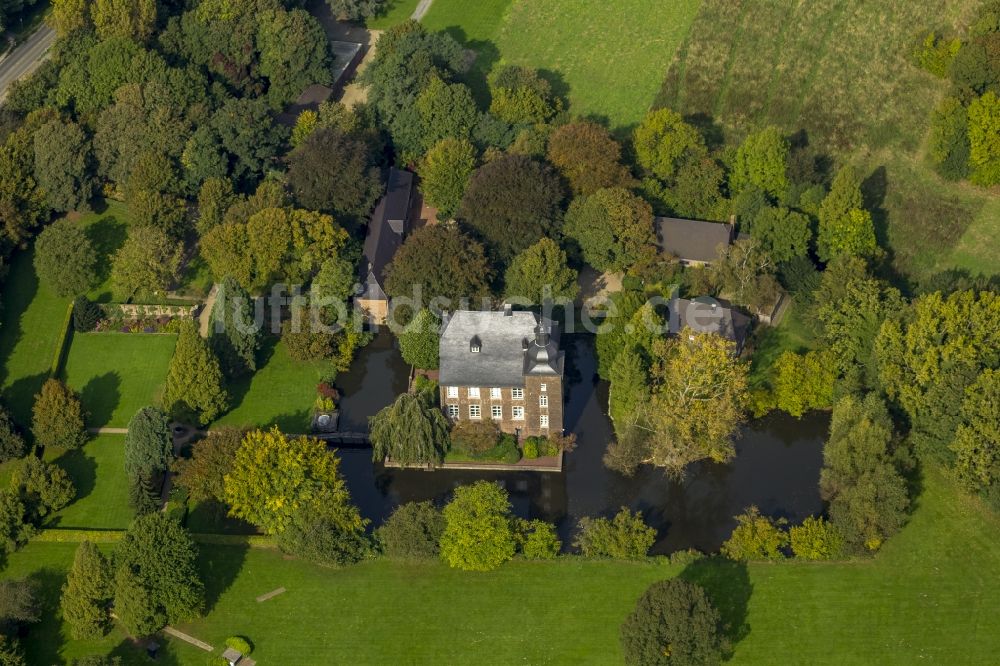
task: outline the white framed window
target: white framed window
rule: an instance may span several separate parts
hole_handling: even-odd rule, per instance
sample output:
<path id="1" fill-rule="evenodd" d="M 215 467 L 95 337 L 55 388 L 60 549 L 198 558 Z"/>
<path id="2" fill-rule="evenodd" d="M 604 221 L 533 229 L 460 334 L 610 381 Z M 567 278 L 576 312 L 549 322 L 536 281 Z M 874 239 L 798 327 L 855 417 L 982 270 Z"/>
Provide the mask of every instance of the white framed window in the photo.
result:
<path id="1" fill-rule="evenodd" d="M 468 390 L 468 398 L 472 399 L 476 399 L 480 398 L 480 389 L 477 387 L 469 387 Z"/>
<path id="2" fill-rule="evenodd" d="M 512 409 L 512 416 L 513 420 L 524 420 L 524 407 L 520 406 L 513 406 Z"/>
<path id="3" fill-rule="evenodd" d="M 490 388 L 490 398 L 494 400 L 502 400 L 502 388 Z"/>
<path id="4" fill-rule="evenodd" d="M 540 395 L 539 398 L 539 406 L 543 408 L 547 408 L 548 406 L 548 396 L 546 395 Z"/>
<path id="5" fill-rule="evenodd" d="M 502 419 L 502 405 L 491 405 L 491 412 L 492 418 L 497 420 Z"/>
<path id="6" fill-rule="evenodd" d="M 447 389 L 447 397 L 449 398 L 458 399 L 458 387 L 453 386 L 449 386 Z"/>
<path id="7" fill-rule="evenodd" d="M 543 383 L 541 384 L 540 385 L 540 392 L 544 392 L 543 393 L 547 391 L 547 384 Z"/>
<path id="8" fill-rule="evenodd" d="M 524 399 L 524 388 L 512 388 L 511 391 L 512 399 L 516 400 L 520 400 Z"/>
<path id="9" fill-rule="evenodd" d="M 546 430 L 549 426 L 549 417 L 546 413 L 540 416 L 540 427 Z"/>
<path id="10" fill-rule="evenodd" d="M 472 419 L 481 419 L 481 406 L 477 404 L 469 405 L 469 417 Z"/>
<path id="11" fill-rule="evenodd" d="M 447 407 L 448 412 L 448 416 L 453 419 L 457 419 L 459 416 L 459 406 L 456 404 L 449 404 Z"/>

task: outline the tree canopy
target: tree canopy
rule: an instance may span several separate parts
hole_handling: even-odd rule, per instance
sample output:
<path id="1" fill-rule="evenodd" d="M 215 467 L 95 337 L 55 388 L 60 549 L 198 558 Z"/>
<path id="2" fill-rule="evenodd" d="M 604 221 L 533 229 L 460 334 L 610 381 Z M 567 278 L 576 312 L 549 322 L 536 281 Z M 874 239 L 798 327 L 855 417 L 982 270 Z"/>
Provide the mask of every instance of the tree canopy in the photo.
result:
<path id="1" fill-rule="evenodd" d="M 449 449 L 450 442 L 447 419 L 429 397 L 420 393 L 404 393 L 370 419 L 370 439 L 373 451 L 373 460 L 380 461 L 390 457 L 397 464 L 426 463 L 440 463 Z"/>
<path id="2" fill-rule="evenodd" d="M 35 244 L 34 265 L 40 280 L 60 297 L 76 296 L 85 293 L 94 286 L 98 279 L 97 266 L 97 255 L 85 231 L 77 224 L 65 219 L 61 219 L 45 228 L 39 235 Z"/>
<path id="3" fill-rule="evenodd" d="M 512 524 L 511 507 L 507 492 L 497 484 L 485 481 L 478 481 L 470 485 L 456 487 L 452 500 L 444 507 L 445 528 L 440 540 L 440 552 L 442 559 L 454 568 L 472 571 L 487 571 L 495 569 L 515 555 L 517 545 L 515 532 Z"/>
<path id="4" fill-rule="evenodd" d="M 591 121 L 578 121 L 557 127 L 548 138 L 547 158 L 567 181 L 574 195 L 590 195 L 600 189 L 614 187 L 627 187 L 633 184 L 633 179 L 627 168 L 621 162 L 621 147 L 604 126 Z"/>
<path id="5" fill-rule="evenodd" d="M 623 188 L 600 189 L 592 195 L 574 199 L 566 213 L 565 234 L 578 244 L 587 263 L 601 271 L 621 272 L 651 257 L 655 252 L 652 208 L 647 202 Z"/>
<path id="6" fill-rule="evenodd" d="M 70 449 L 79 448 L 86 440 L 83 410 L 78 396 L 63 382 L 51 377 L 42 386 L 40 393 L 36 395 L 33 407 L 32 432 L 36 443 L 43 447 L 60 447 Z"/>
<path id="7" fill-rule="evenodd" d="M 561 217 L 560 205 L 565 197 L 558 177 L 550 167 L 523 155 L 507 154 L 483 165 L 474 173 L 465 192 L 457 217 L 480 237 L 495 257 L 508 262 L 518 253 L 559 228 Z"/>
<path id="8" fill-rule="evenodd" d="M 386 292 L 393 298 L 406 297 L 419 298 L 425 306 L 433 298 L 442 297 L 450 300 L 452 305 L 457 305 L 462 298 L 480 299 L 490 295 L 493 270 L 486 256 L 483 246 L 455 227 L 442 225 L 429 225 L 414 231 L 408 236 L 386 269 Z"/>
<path id="9" fill-rule="evenodd" d="M 246 434 L 233 462 L 232 469 L 224 478 L 225 500 L 231 506 L 230 515 L 246 520 L 259 527 L 268 534 L 279 534 L 287 528 L 295 512 L 302 507 L 327 510 L 349 506 L 350 498 L 344 481 L 339 471 L 340 458 L 329 454 L 323 442 L 309 437 L 290 438 L 274 428 L 269 431 L 255 430 Z"/>
<path id="10" fill-rule="evenodd" d="M 533 304 L 541 304 L 547 300 L 554 301 L 574 301 L 579 291 L 577 271 L 569 267 L 566 253 L 556 242 L 549 238 L 542 238 L 535 244 L 519 253 L 512 261 L 505 274 L 504 291 L 508 302 L 528 305 Z"/>
<path id="11" fill-rule="evenodd" d="M 720 615 L 701 586 L 678 578 L 655 582 L 645 592 L 621 627 L 621 640 L 626 664 L 637 666 L 698 665 L 720 663 L 726 646 Z"/>
<path id="12" fill-rule="evenodd" d="M 224 387 L 223 375 L 218 361 L 207 342 L 200 337 L 193 321 L 185 319 L 181 324 L 176 346 L 169 365 L 163 399 L 169 411 L 178 416 L 194 417 L 203 425 L 210 423 L 228 407 L 228 395 Z"/>
<path id="13" fill-rule="evenodd" d="M 449 219 L 457 211 L 476 165 L 476 155 L 474 146 L 467 140 L 453 138 L 449 137 L 441 140 L 430 148 L 417 169 L 421 179 L 421 188 L 428 203 L 437 208 L 440 219 Z"/>

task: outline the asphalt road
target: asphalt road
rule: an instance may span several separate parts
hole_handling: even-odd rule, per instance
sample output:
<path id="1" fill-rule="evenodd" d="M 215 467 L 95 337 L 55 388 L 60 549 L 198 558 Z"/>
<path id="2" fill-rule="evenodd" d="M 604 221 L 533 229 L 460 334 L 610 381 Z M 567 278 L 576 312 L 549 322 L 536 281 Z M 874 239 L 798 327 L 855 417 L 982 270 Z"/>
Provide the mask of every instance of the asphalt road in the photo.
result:
<path id="1" fill-rule="evenodd" d="M 33 72 L 44 59 L 50 47 L 55 40 L 55 31 L 44 24 L 22 44 L 0 62 L 0 102 L 4 99 L 10 84 L 22 77 Z"/>

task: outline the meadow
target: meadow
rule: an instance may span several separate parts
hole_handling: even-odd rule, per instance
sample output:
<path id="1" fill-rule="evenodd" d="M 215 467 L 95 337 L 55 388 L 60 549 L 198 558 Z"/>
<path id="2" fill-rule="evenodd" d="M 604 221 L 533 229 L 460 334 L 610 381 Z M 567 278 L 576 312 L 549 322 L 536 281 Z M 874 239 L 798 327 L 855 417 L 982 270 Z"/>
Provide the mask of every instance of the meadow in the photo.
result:
<path id="1" fill-rule="evenodd" d="M 701 583 L 721 610 L 735 644 L 731 663 L 908 664 L 926 660 L 953 663 L 992 663 L 1000 643 L 993 621 L 1000 610 L 1000 545 L 992 536 L 1000 526 L 1000 518 L 963 493 L 944 473 L 932 468 L 923 474 L 923 491 L 909 523 L 874 559 L 826 563 L 794 562 L 742 564 L 714 558 L 683 565 L 659 560 L 620 562 L 566 557 L 547 562 L 516 560 L 490 573 L 462 573 L 435 561 L 408 563 L 379 560 L 341 569 L 320 568 L 266 549 L 201 544 L 200 564 L 207 589 L 207 615 L 177 628 L 216 646 L 236 632 L 254 641 L 258 663 L 457 663 L 478 655 L 482 663 L 621 663 L 617 628 L 643 590 L 655 580 L 677 575 Z M 42 583 L 47 606 L 43 621 L 30 629 L 24 641 L 30 663 L 46 663 L 91 653 L 114 651 L 130 663 L 145 663 L 118 629 L 102 641 L 72 641 L 54 613 L 59 589 L 73 555 L 73 544 L 34 542 L 9 558 L 3 577 L 36 576 Z M 201 665 L 206 654 L 171 638 L 157 638 L 165 645 L 167 663 Z M 259 604 L 255 597 L 282 586 L 286 593 Z"/>
<path id="2" fill-rule="evenodd" d="M 656 102 L 720 129 L 732 140 L 740 140 L 747 132 L 772 124 L 841 163 L 855 163 L 865 176 L 866 205 L 874 211 L 879 233 L 897 270 L 917 280 L 953 266 L 988 274 L 996 272 L 998 257 L 994 241 L 1000 233 L 1000 207 L 993 192 L 941 180 L 927 165 L 922 154 L 930 111 L 945 92 L 948 84 L 911 65 L 907 57 L 917 31 L 942 25 L 961 31 L 981 3 L 967 0 L 943 4 L 929 0 L 897 0 L 875 3 L 822 0 L 806 3 L 779 1 L 763 3 L 705 0 L 670 66 Z"/>
<path id="3" fill-rule="evenodd" d="M 431 30 L 446 30 L 478 54 L 475 71 L 480 78 L 497 62 L 535 67 L 553 82 L 556 91 L 567 96 L 572 114 L 600 118 L 614 129 L 625 129 L 635 124 L 650 107 L 674 52 L 684 39 L 699 5 L 699 0 L 677 0 L 670 2 L 651 2 L 647 0 L 618 0 L 612 3 L 595 0 L 556 0 L 545 2 L 526 0 L 482 0 L 472 3 L 455 0 L 436 0 L 422 23 Z"/>

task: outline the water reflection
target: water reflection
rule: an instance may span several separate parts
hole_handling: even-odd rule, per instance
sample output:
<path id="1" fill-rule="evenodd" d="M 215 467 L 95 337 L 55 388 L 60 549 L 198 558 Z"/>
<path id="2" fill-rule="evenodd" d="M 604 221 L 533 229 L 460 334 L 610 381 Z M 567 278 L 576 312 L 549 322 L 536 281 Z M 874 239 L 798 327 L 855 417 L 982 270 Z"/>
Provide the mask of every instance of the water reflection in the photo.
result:
<path id="1" fill-rule="evenodd" d="M 737 457 L 730 465 L 702 464 L 692 466 L 684 482 L 672 482 L 657 470 L 644 468 L 630 479 L 605 468 L 601 460 L 612 431 L 604 410 L 607 403 L 607 384 L 597 379 L 592 337 L 576 336 L 568 339 L 568 400 L 565 411 L 567 428 L 578 435 L 578 449 L 568 456 L 562 474 L 389 470 L 371 462 L 369 450 L 344 450 L 340 453 L 352 495 L 366 517 L 378 524 L 401 502 L 429 499 L 444 502 L 455 486 L 483 479 L 500 481 L 508 490 L 516 513 L 523 517 L 537 517 L 556 522 L 564 541 L 569 542 L 579 517 L 614 514 L 621 506 L 642 510 L 647 521 L 660 532 L 653 552 L 666 553 L 685 548 L 715 550 L 736 525 L 731 517 L 754 503 L 765 513 L 798 521 L 821 510 L 818 485 L 822 443 L 829 422 L 826 414 L 814 414 L 798 420 L 780 414 L 750 423 L 737 443 Z M 381 339 L 381 346 L 368 348 L 358 361 L 365 374 L 351 374 L 362 394 L 354 399 L 348 392 L 342 404 L 353 422 L 381 401 L 390 402 L 397 389 L 401 361 L 389 342 Z M 385 374 L 377 380 L 371 373 Z"/>

